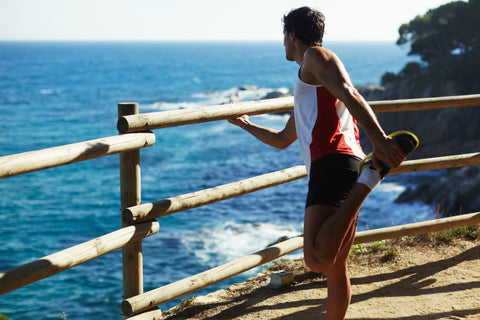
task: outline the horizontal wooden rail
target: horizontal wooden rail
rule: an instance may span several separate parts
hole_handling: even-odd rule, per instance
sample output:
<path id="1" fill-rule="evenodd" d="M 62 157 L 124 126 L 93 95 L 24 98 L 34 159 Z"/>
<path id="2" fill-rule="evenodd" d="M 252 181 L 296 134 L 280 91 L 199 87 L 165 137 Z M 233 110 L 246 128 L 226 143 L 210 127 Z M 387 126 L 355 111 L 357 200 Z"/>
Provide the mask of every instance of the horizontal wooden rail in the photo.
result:
<path id="1" fill-rule="evenodd" d="M 133 224 L 153 219 L 217 202 L 256 191 L 302 178 L 307 176 L 306 171 L 304 166 L 298 166 L 286 169 L 223 185 L 158 201 L 130 207 L 125 209 L 122 216 L 127 224 Z M 480 153 L 471 153 L 468 154 L 440 157 L 418 160 L 413 160 L 405 161 L 397 170 L 392 170 L 391 174 L 395 174 L 457 167 L 469 165 L 480 164 Z"/>
<path id="2" fill-rule="evenodd" d="M 157 309 L 145 312 L 132 317 L 129 317 L 128 320 L 159 320 L 163 319 L 162 313 L 160 309 L 157 308 Z"/>
<path id="3" fill-rule="evenodd" d="M 117 123 L 117 129 L 122 133 L 143 131 L 212 121 L 223 120 L 239 116 L 243 114 L 255 115 L 268 113 L 285 112 L 293 109 L 293 97 L 280 98 L 238 103 L 168 111 L 139 114 L 120 117 Z M 454 96 L 431 98 L 378 101 L 373 101 L 369 102 L 373 110 L 378 113 L 385 112 L 413 111 L 418 110 L 428 110 L 441 108 L 475 106 L 480 106 L 480 94 L 474 95 Z"/>
<path id="4" fill-rule="evenodd" d="M 0 295 L 4 294 L 53 275 L 121 248 L 127 244 L 135 242 L 159 232 L 159 223 L 155 221 L 151 221 L 140 224 L 123 228 L 100 237 L 60 251 L 32 262 L 26 264 L 9 270 L 0 274 Z"/>
<path id="5" fill-rule="evenodd" d="M 365 243 L 377 241 L 421 234 L 431 232 L 460 227 L 480 224 L 480 212 L 473 213 L 438 219 L 427 221 L 391 227 L 377 229 L 360 232 L 357 234 L 355 239 L 354 244 Z"/>
<path id="6" fill-rule="evenodd" d="M 274 245 L 255 253 L 184 279 L 124 300 L 122 303 L 122 310 L 127 315 L 136 314 L 156 306 L 201 289 L 229 278 L 253 268 L 257 267 L 280 257 L 300 249 L 303 247 L 303 237 L 299 236 Z M 360 232 L 356 236 L 354 244 L 363 243 L 424 233 L 463 226 L 480 224 L 480 212 L 474 213 L 422 222 L 415 223 L 398 226 Z"/>
<path id="7" fill-rule="evenodd" d="M 480 94 L 474 94 L 472 95 L 463 95 L 442 97 L 426 98 L 413 99 L 391 100 L 373 101 L 369 102 L 374 112 L 379 113 L 391 112 L 410 111 L 431 110 L 436 109 L 457 107 L 480 106 Z"/>
<path id="8" fill-rule="evenodd" d="M 185 278 L 174 283 L 169 284 L 165 286 L 125 300 L 122 303 L 122 311 L 127 315 L 135 314 L 151 308 L 152 307 L 177 298 L 189 293 L 196 291 L 239 274 L 253 268 L 269 262 L 279 257 L 290 253 L 300 249 L 303 245 L 303 237 L 299 237 L 290 239 L 234 261 L 211 269 L 191 277 Z"/>
<path id="9" fill-rule="evenodd" d="M 121 213 L 126 223 L 131 224 L 164 216 L 213 203 L 267 188 L 305 177 L 307 176 L 305 166 L 294 167 L 262 175 L 236 182 L 215 187 L 166 199 L 151 203 L 143 204 L 127 208 Z"/>
<path id="10" fill-rule="evenodd" d="M 390 174 L 398 174 L 410 172 L 427 171 L 431 170 L 444 169 L 465 166 L 480 164 L 480 152 L 465 154 L 456 155 L 422 159 L 405 161 L 401 166 L 394 170 L 392 170 Z"/>
<path id="11" fill-rule="evenodd" d="M 228 104 L 168 111 L 147 113 L 120 117 L 117 123 L 117 130 L 122 133 L 141 131 L 150 128 L 146 130 L 158 129 L 176 126 L 181 126 L 190 124 L 214 121 L 227 119 L 245 114 L 254 115 L 269 113 L 285 112 L 293 109 L 293 97 L 280 98 L 256 101 L 243 102 L 232 104 Z"/>
<path id="12" fill-rule="evenodd" d="M 153 145 L 155 142 L 155 135 L 152 133 L 134 133 L 136 134 L 120 135 L 114 136 L 49 148 L 0 157 L 0 179 L 13 176 L 41 170 L 64 165 L 96 158 L 137 149 Z"/>

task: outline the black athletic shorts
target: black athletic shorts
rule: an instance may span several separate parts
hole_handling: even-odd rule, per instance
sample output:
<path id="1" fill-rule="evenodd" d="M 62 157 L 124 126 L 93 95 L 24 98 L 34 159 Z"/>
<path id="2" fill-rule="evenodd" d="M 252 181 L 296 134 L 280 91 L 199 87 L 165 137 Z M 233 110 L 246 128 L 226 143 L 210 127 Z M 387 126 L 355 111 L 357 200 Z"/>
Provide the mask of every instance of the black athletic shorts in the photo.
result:
<path id="1" fill-rule="evenodd" d="M 316 160 L 311 164 L 308 189 L 308 193 L 306 203 L 306 207 L 319 204 L 339 207 L 345 200 L 355 185 L 359 175 L 359 166 L 361 159 L 357 157 L 343 154 L 332 154 Z"/>

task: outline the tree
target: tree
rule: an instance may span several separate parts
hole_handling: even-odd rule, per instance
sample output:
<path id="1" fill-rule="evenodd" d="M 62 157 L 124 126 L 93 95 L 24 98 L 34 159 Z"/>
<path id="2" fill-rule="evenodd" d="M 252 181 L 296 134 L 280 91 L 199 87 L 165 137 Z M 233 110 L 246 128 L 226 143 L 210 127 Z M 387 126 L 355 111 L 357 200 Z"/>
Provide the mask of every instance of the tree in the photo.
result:
<path id="1" fill-rule="evenodd" d="M 418 16 L 409 22 L 400 26 L 397 44 L 402 45 L 409 43 L 411 47 L 409 55 L 419 55 L 423 61 L 427 63 L 428 68 L 437 74 L 443 74 L 443 78 L 465 80 L 469 79 L 478 82 L 480 66 L 480 26 L 480 0 L 469 0 L 468 2 L 462 1 L 455 1 L 430 10 L 424 16 Z"/>
<path id="2" fill-rule="evenodd" d="M 464 55 L 467 51 L 472 50 L 473 43 L 478 43 L 479 24 L 478 19 L 480 0 L 470 0 L 469 2 L 459 1 L 449 3 L 428 11 L 425 15 L 416 17 L 408 23 L 402 25 L 399 29 L 399 37 L 397 41 L 399 45 L 410 43 L 411 47 L 410 55 L 420 55 L 422 60 L 430 64 L 440 64 L 447 67 L 453 55 Z"/>

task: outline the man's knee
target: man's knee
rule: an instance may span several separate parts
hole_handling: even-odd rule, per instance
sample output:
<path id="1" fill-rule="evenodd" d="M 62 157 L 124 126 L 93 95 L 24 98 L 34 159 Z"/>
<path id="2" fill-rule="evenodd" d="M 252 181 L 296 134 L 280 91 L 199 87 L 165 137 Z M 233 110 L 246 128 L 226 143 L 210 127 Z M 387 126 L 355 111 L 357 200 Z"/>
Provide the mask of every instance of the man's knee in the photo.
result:
<path id="1" fill-rule="evenodd" d="M 305 254 L 304 257 L 304 261 L 307 267 L 314 272 L 319 273 L 321 273 L 327 271 L 335 262 L 335 257 L 326 257 L 319 254 Z"/>

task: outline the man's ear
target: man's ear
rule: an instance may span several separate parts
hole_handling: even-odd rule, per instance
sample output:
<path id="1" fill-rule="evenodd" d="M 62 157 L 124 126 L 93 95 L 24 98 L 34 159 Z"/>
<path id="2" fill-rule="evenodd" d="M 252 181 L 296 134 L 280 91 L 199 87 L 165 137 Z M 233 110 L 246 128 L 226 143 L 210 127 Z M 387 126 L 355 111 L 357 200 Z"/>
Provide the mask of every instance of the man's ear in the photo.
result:
<path id="1" fill-rule="evenodd" d="M 297 38 L 295 34 L 294 29 L 288 36 L 290 37 L 290 41 L 294 43 L 295 42 L 297 41 Z"/>
<path id="2" fill-rule="evenodd" d="M 291 39 L 292 41 L 296 41 L 297 40 L 295 32 L 295 29 L 292 29 L 292 32 L 290 33 Z"/>

